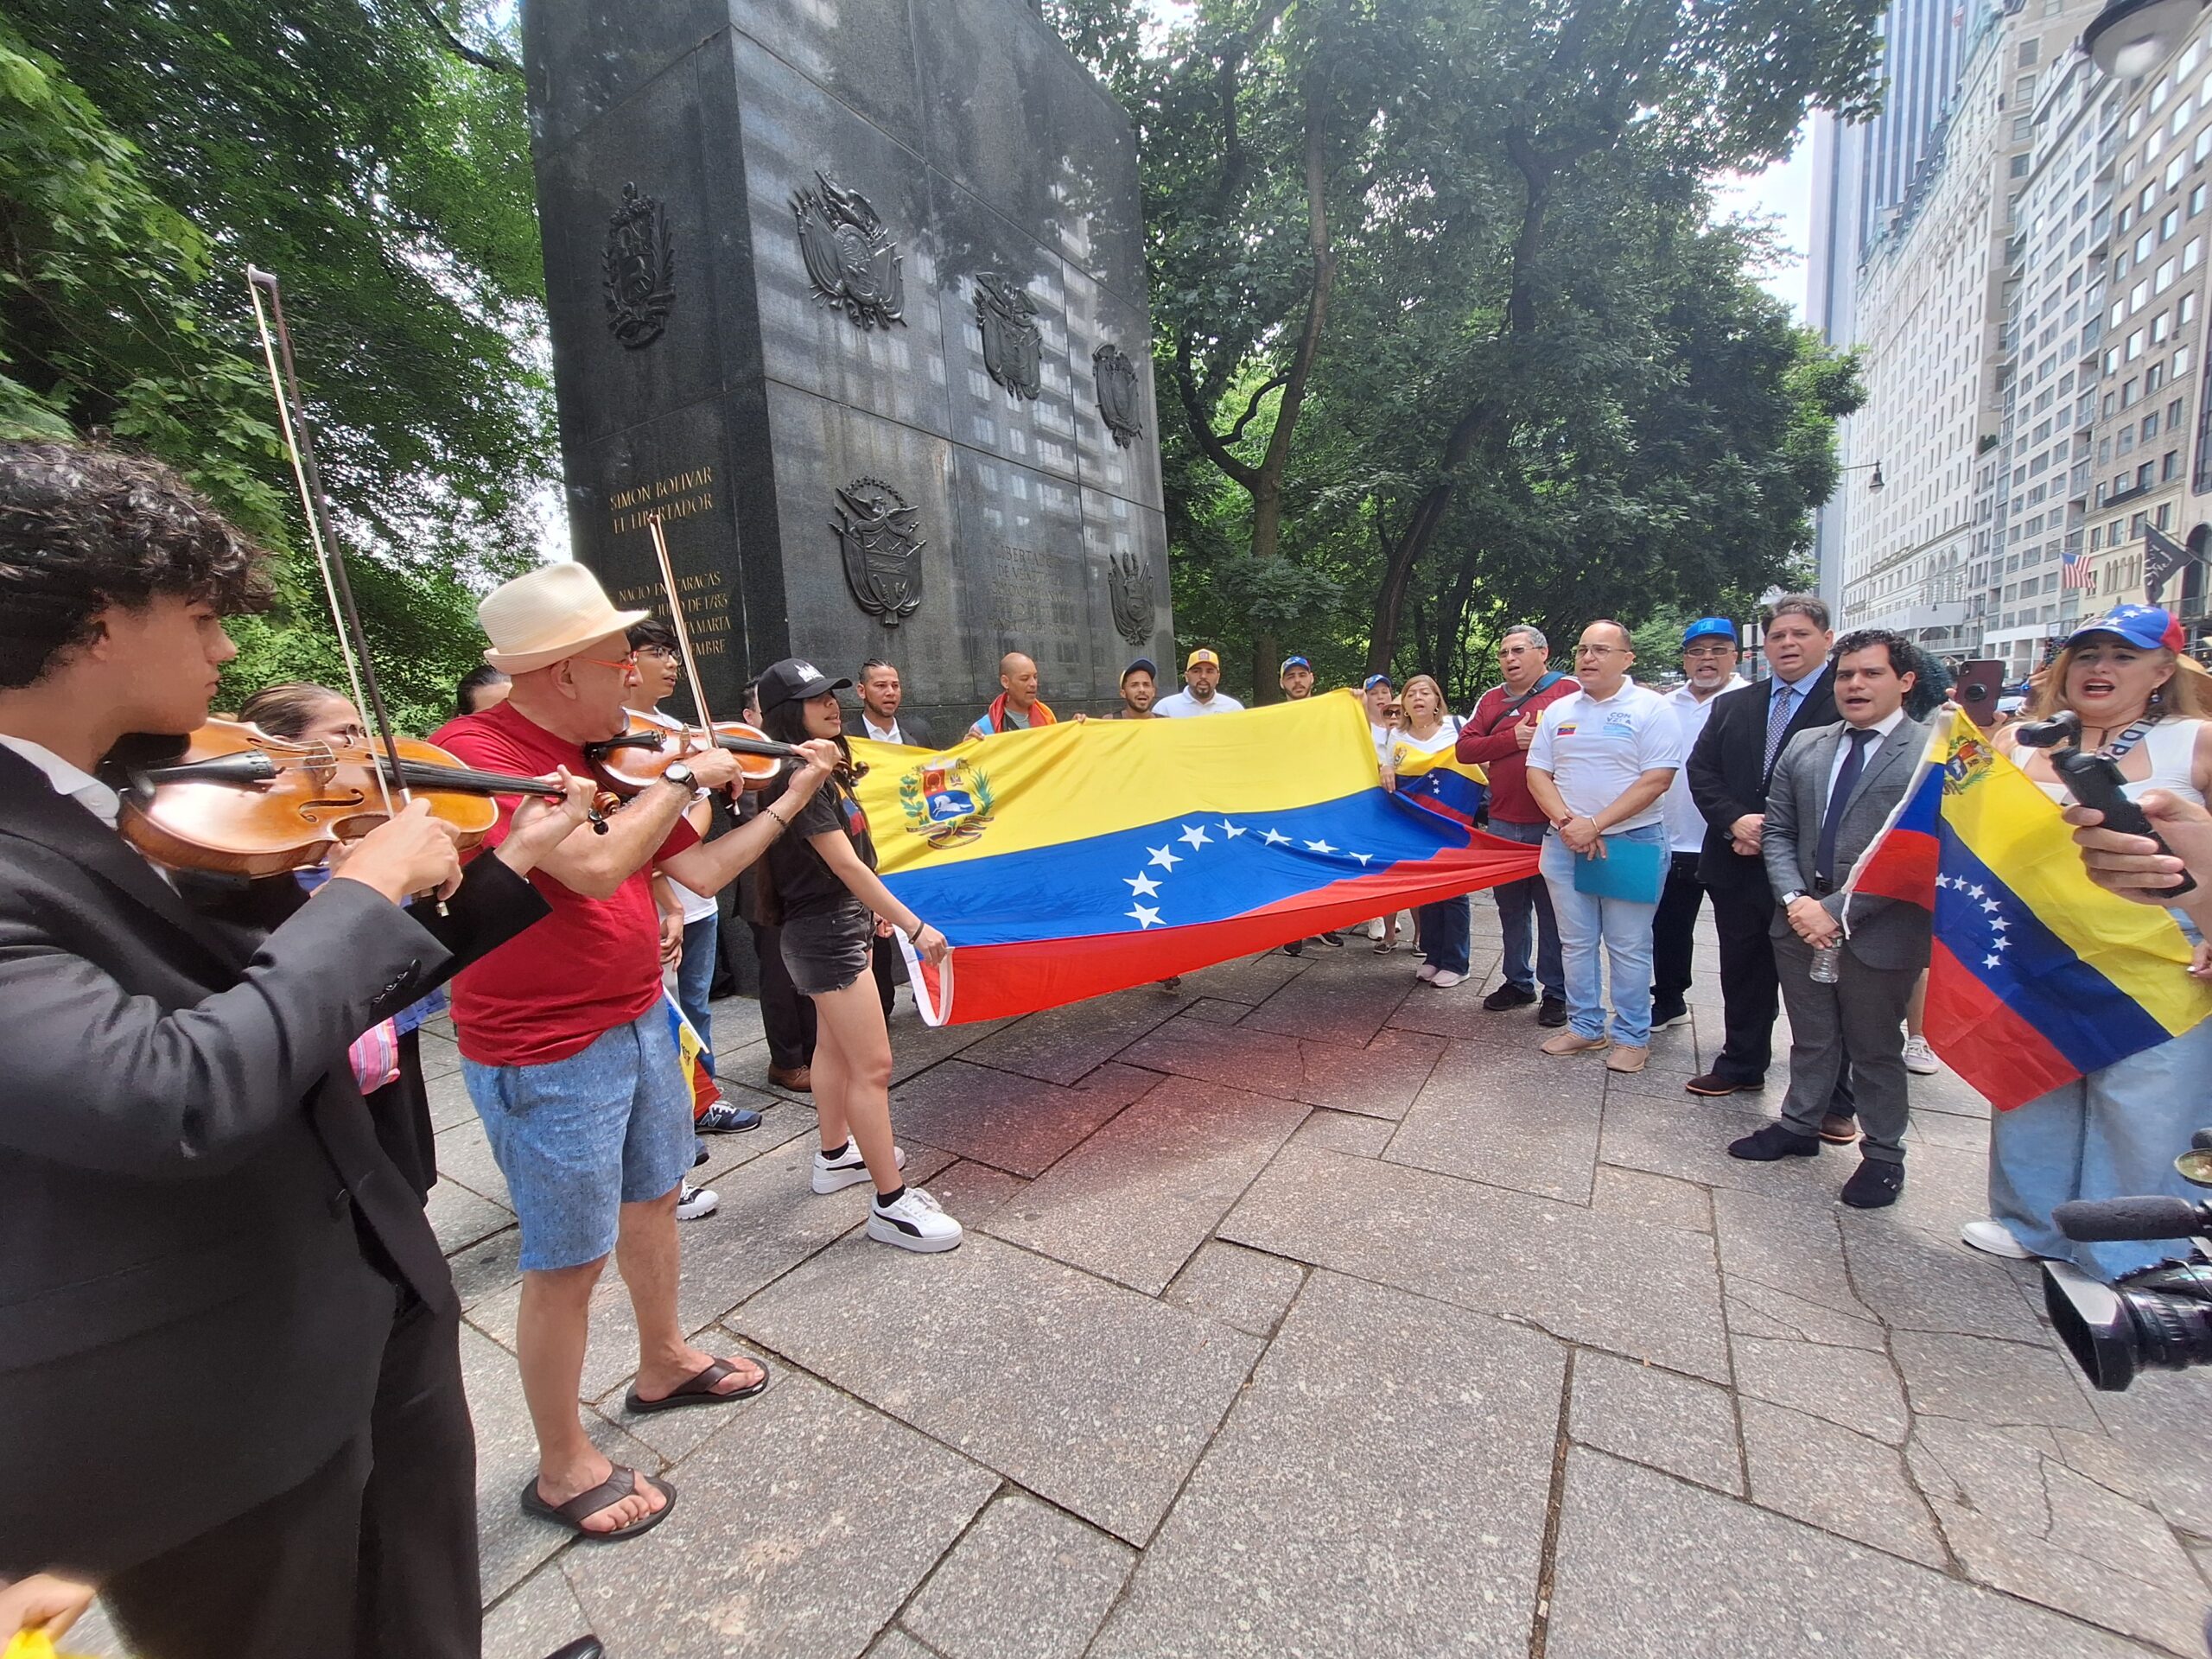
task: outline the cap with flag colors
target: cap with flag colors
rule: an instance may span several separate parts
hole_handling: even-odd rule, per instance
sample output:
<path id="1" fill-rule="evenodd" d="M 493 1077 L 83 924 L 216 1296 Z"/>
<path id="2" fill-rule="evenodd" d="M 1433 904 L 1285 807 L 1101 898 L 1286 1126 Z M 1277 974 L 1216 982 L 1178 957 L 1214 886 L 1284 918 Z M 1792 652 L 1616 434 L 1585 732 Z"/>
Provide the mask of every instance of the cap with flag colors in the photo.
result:
<path id="1" fill-rule="evenodd" d="M 1220 666 L 1220 659 L 1217 654 L 1211 649 L 1202 647 L 1193 650 L 1186 659 L 1186 669 L 1202 665 Z"/>
<path id="2" fill-rule="evenodd" d="M 2178 620 L 2166 609 L 2154 605 L 2126 604 L 2077 627 L 2066 638 L 2069 646 L 2094 633 L 2113 635 L 2144 650 L 2164 648 L 2179 652 L 2186 650 L 2186 639 Z"/>
<path id="3" fill-rule="evenodd" d="M 1920 905 L 1933 913 L 1934 936 L 1926 1004 L 1925 1035 L 1939 1056 L 1999 1109 L 2010 1109 L 2082 1076 L 2183 1033 L 2212 1012 L 2212 990 L 2185 973 L 2192 951 L 2168 911 L 2119 898 L 2090 882 L 2057 804 L 1999 751 L 1961 710 L 1939 710 L 1915 782 L 1846 883 L 1845 931 L 1863 899 L 1878 897 Z M 2119 632 L 2109 617 L 2085 630 Z"/>
<path id="4" fill-rule="evenodd" d="M 935 753 L 855 741 L 853 751 L 869 768 L 858 784 L 887 887 L 947 936 L 957 969 L 931 976 L 929 1010 L 956 1023 L 1019 1014 L 1186 972 L 1407 907 L 1534 875 L 1538 849 L 1474 831 L 1466 807 L 1481 774 L 1444 754 L 1432 800 L 1382 788 L 1364 707 L 1342 692 L 1247 711 L 1233 720 L 1091 722 L 1035 729 L 1018 746 L 973 741 Z"/>

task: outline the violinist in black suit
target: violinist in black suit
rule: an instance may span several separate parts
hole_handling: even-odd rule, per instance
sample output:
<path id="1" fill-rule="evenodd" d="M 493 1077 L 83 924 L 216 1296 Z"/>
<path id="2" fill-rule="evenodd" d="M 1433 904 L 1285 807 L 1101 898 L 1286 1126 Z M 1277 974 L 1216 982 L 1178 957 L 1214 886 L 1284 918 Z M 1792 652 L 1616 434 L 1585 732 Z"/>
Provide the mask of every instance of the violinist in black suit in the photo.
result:
<path id="1" fill-rule="evenodd" d="M 142 1659 L 338 1659 L 386 1652 L 473 1659 L 480 1645 L 472 1432 L 461 1385 L 455 1294 L 417 1195 L 385 1152 L 347 1050 L 357 1037 L 544 912 L 514 860 L 478 859 L 463 885 L 452 835 L 417 804 L 371 831 L 312 898 L 289 876 L 229 882 L 157 868 L 118 833 L 121 752 L 200 727 L 232 645 L 222 618 L 266 603 L 263 556 L 159 463 L 74 443 L 0 442 L 0 1580 L 49 1571 L 97 1585 Z M 552 845 L 588 807 L 583 783 L 509 839 Z M 447 896 L 450 914 L 400 901 L 429 891 Z"/>
<path id="2" fill-rule="evenodd" d="M 1780 1007 L 1779 980 L 1770 931 L 1777 906 L 1760 848 L 1770 781 L 1783 748 L 1798 732 L 1834 723 L 1838 718 L 1828 660 L 1834 638 L 1827 605 L 1814 594 L 1788 594 L 1775 602 L 1763 639 L 1771 677 L 1719 696 L 1685 766 L 1692 798 L 1708 825 L 1698 866 L 1698 876 L 1712 899 L 1719 955 L 1726 1040 L 1710 1069 L 1685 1085 L 1692 1094 L 1714 1097 L 1762 1089 L 1771 1059 L 1772 1028 Z M 1822 1135 L 1842 1142 L 1857 1139 L 1848 1081 L 1840 1078 Z"/>

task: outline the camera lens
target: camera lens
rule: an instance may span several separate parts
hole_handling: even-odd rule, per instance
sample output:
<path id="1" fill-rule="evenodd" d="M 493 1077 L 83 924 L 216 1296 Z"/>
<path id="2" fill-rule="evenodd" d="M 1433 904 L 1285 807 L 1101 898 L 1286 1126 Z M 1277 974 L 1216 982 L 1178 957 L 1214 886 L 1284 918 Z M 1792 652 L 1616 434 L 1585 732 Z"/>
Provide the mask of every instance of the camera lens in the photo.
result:
<path id="1" fill-rule="evenodd" d="M 2085 1376 L 2101 1391 L 2123 1391 L 2142 1369 L 2177 1370 L 2212 1363 L 2212 1265 L 2172 1262 L 2130 1275 L 2115 1285 L 2106 1285 L 2060 1262 L 2044 1265 L 2045 1306 L 2060 1336 Z"/>

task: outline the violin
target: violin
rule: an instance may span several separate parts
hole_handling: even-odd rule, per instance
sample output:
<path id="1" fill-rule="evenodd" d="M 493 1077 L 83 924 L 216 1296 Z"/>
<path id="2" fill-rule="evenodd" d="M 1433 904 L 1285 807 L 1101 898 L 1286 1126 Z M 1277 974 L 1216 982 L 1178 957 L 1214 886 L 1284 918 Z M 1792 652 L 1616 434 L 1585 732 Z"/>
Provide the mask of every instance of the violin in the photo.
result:
<path id="1" fill-rule="evenodd" d="M 739 721 L 717 721 L 709 728 L 671 728 L 632 711 L 627 733 L 584 747 L 596 779 L 607 790 L 626 799 L 656 782 L 668 767 L 709 747 L 724 749 L 737 756 L 742 787 L 756 787 L 775 778 L 785 761 L 804 761 L 805 756 L 796 747 L 771 740 L 760 729 Z"/>
<path id="2" fill-rule="evenodd" d="M 165 866 L 257 878 L 322 863 L 334 848 L 372 830 L 409 798 L 427 802 L 432 816 L 454 826 L 462 851 L 478 846 L 499 820 L 496 794 L 561 799 L 563 791 L 546 780 L 482 771 L 464 766 L 452 754 L 424 741 L 394 737 L 397 760 L 380 745 L 332 743 L 273 738 L 251 725 L 213 717 L 188 738 L 175 758 L 128 768 L 118 828 L 147 857 Z M 604 815 L 594 810 L 591 822 L 604 834 Z"/>

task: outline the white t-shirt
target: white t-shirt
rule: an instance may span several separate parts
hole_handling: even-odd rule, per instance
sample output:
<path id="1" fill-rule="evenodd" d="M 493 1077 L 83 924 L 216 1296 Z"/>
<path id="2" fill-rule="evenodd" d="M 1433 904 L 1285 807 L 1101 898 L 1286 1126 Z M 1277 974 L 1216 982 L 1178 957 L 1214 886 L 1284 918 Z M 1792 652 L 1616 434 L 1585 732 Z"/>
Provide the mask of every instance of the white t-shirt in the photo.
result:
<path id="1" fill-rule="evenodd" d="M 714 898 L 695 893 L 671 877 L 664 877 L 681 905 L 686 927 L 718 915 L 718 905 Z M 632 709 L 632 713 L 669 729 L 682 729 L 683 722 L 656 710 L 642 710 Z"/>
<path id="2" fill-rule="evenodd" d="M 1195 698 L 1186 689 L 1156 701 L 1152 712 L 1155 716 L 1169 718 L 1192 717 L 1224 713 L 1243 711 L 1244 705 L 1225 694 L 1217 691 L 1211 698 L 1202 702 Z"/>
<path id="3" fill-rule="evenodd" d="M 1682 748 L 1679 725 L 1663 697 L 1626 679 L 1612 697 L 1600 701 L 1586 689 L 1546 707 L 1527 756 L 1529 770 L 1548 772 L 1569 812 L 1589 817 L 1611 805 L 1648 770 L 1681 767 Z M 1663 795 L 1634 817 L 1608 826 L 1608 834 L 1664 823 Z"/>
<path id="4" fill-rule="evenodd" d="M 1414 754 L 1430 754 L 1452 748 L 1456 744 L 1459 723 L 1455 717 L 1446 716 L 1433 733 L 1427 739 L 1419 738 L 1408 728 L 1386 728 L 1389 741 L 1389 756 L 1394 769 L 1402 765 L 1406 759 Z M 1382 731 L 1386 729 L 1371 728 L 1371 731 Z"/>
<path id="5" fill-rule="evenodd" d="M 1732 674 L 1726 683 L 1701 702 L 1686 683 L 1668 694 L 1665 701 L 1675 717 L 1681 737 L 1681 766 L 1662 801 L 1673 851 L 1692 854 L 1701 850 L 1707 825 L 1691 796 L 1687 774 L 1687 760 L 1711 714 L 1717 697 L 1749 684 L 1740 675 Z"/>

